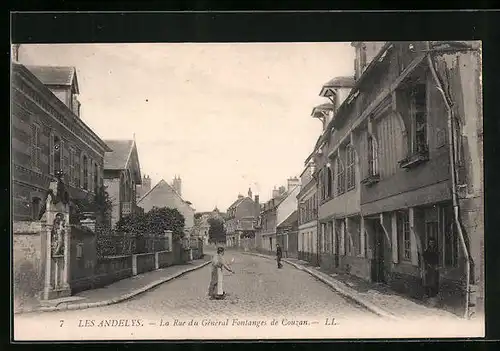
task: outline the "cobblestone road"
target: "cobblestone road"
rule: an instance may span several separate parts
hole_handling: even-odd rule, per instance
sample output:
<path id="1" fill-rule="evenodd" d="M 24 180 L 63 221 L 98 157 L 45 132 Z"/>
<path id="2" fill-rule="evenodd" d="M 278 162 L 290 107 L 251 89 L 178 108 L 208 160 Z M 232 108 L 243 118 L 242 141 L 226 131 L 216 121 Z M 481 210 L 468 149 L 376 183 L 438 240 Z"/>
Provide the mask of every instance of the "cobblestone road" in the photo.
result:
<path id="1" fill-rule="evenodd" d="M 235 338 L 300 338 L 305 336 L 322 338 L 397 337 L 430 337 L 469 336 L 470 325 L 441 324 L 438 329 L 434 323 L 425 323 L 429 328 L 419 323 L 415 326 L 403 326 L 386 320 L 347 300 L 307 273 L 285 264 L 279 271 L 274 260 L 238 253 L 226 252 L 228 261 L 234 258 L 232 266 L 236 274 L 225 273 L 225 289 L 229 295 L 226 300 L 210 301 L 207 295 L 210 276 L 210 266 L 194 271 L 127 301 L 105 307 L 55 312 L 28 313 L 14 316 L 14 334 L 20 340 L 45 338 L 49 340 L 102 339 L 128 339 L 139 338 L 172 339 L 185 338 L 190 339 Z M 248 329 L 242 328 L 224 328 L 210 323 L 226 321 L 230 327 L 236 321 L 246 323 L 250 320 L 268 321 L 259 327 L 254 325 Z M 194 329 L 187 324 L 175 328 L 175 319 L 181 321 L 198 320 L 201 326 Z M 269 329 L 271 319 L 276 319 L 280 325 Z M 305 326 L 296 327 L 285 323 L 299 323 L 307 321 Z M 334 318 L 336 323 L 332 328 L 328 323 Z M 464 334 L 457 334 L 458 327 L 463 329 Z M 167 320 L 171 325 L 163 329 Z M 411 336 L 407 331 L 416 331 Z M 144 328 L 133 328 L 138 325 Z"/>
<path id="2" fill-rule="evenodd" d="M 379 318 L 363 308 L 341 297 L 328 287 L 308 274 L 285 264 L 282 269 L 278 270 L 274 261 L 258 257 L 229 252 L 225 255 L 229 262 L 234 257 L 233 268 L 236 274 L 224 273 L 224 287 L 228 294 L 226 300 L 209 300 L 207 295 L 210 276 L 210 266 L 194 271 L 127 301 L 105 307 L 71 311 L 34 313 L 15 316 L 19 320 L 37 318 L 67 318 L 73 315 L 82 318 L 99 314 L 130 315 L 173 315 L 183 317 L 215 316 L 220 317 L 226 316 L 235 317 L 288 315 L 293 316 L 334 316 L 338 319 L 365 318 Z"/>

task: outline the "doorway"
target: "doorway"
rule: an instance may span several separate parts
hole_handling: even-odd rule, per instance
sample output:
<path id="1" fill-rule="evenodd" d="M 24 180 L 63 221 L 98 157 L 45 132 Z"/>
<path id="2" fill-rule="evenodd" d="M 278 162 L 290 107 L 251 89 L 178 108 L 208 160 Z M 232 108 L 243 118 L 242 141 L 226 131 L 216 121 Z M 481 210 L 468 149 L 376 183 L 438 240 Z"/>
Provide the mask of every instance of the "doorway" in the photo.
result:
<path id="1" fill-rule="evenodd" d="M 372 274 L 372 281 L 379 283 L 386 283 L 385 266 L 385 237 L 384 230 L 382 226 L 378 220 L 372 220 L 373 234 L 373 247 Z"/>

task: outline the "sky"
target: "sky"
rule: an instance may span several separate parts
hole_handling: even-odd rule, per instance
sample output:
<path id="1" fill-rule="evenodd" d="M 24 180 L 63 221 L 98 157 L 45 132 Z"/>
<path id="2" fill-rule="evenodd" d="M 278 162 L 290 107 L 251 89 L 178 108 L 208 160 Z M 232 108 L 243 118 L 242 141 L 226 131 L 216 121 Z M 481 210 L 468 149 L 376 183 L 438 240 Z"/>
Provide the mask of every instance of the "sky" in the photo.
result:
<path id="1" fill-rule="evenodd" d="M 349 43 L 226 43 L 203 44 L 186 43 L 182 44 L 64 44 L 22 45 L 19 52 L 20 63 L 43 65 L 76 66 L 79 84 L 82 120 L 104 139 L 136 139 L 142 174 L 151 176 L 153 186 L 162 179 L 170 183 L 175 175 L 181 176 L 183 198 L 191 202 L 197 211 L 211 211 L 215 206 L 224 211 L 241 194 L 246 195 L 249 189 L 263 201 L 270 199 L 274 187 L 285 185 L 289 177 L 298 176 L 303 172 L 305 160 L 311 152 L 321 131 L 321 122 L 310 116 L 313 107 L 326 101 L 318 95 L 323 84 L 337 76 L 353 76 L 354 50 Z"/>

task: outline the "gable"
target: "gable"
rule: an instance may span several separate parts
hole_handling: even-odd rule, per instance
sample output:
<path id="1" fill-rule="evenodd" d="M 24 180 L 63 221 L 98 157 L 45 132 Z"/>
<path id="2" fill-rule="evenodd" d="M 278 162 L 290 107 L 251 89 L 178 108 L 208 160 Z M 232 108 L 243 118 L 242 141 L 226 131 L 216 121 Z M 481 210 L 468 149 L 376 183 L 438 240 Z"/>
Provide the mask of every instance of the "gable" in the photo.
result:
<path id="1" fill-rule="evenodd" d="M 142 184 L 142 179 L 138 154 L 136 144 L 134 143 L 133 147 L 128 160 L 127 167 L 129 169 L 132 176 L 136 184 Z"/>

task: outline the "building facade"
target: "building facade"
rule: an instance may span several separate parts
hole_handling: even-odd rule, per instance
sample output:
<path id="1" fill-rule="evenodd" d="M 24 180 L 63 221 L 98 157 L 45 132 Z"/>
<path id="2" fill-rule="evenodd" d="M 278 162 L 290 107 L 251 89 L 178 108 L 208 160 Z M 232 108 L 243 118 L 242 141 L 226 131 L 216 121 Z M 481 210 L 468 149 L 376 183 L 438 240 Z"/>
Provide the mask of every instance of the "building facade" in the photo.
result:
<path id="1" fill-rule="evenodd" d="M 279 243 L 282 248 L 282 250 L 284 257 L 298 258 L 298 248 L 299 244 L 298 227 L 298 211 L 296 208 L 289 216 L 278 225 L 276 231 L 277 243 Z"/>
<path id="2" fill-rule="evenodd" d="M 89 128 L 80 117 L 80 104 L 77 98 L 79 91 L 76 69 L 71 67 L 26 66 L 13 61 L 12 66 L 11 109 L 12 131 L 13 220 L 38 220 L 40 213 L 50 182 L 55 179 L 56 172 L 61 171 L 71 199 L 82 199 L 93 195 L 96 188 L 103 184 L 103 175 L 104 153 L 110 150 L 106 143 Z"/>
<path id="3" fill-rule="evenodd" d="M 258 225 L 259 229 L 256 235 L 256 244 L 259 250 L 266 252 L 274 252 L 276 248 L 277 239 L 277 227 L 289 217 L 297 208 L 297 195 L 300 190 L 300 181 L 297 177 L 287 179 L 288 181 L 287 187 L 282 186 L 278 189 L 274 189 L 272 198 L 261 206 L 260 215 L 258 221 Z M 286 238 L 281 236 L 280 235 L 279 241 L 280 245 L 286 250 Z"/>
<path id="4" fill-rule="evenodd" d="M 242 243 L 242 239 L 246 238 L 251 239 L 255 239 L 255 230 L 254 225 L 259 213 L 259 197 L 257 194 L 253 200 L 252 196 L 252 192 L 249 188 L 247 198 L 240 194 L 235 202 L 227 209 L 225 222 L 226 236 L 226 245 L 230 247 L 241 247 Z"/>
<path id="5" fill-rule="evenodd" d="M 307 164 L 303 172 L 300 177 L 302 186 L 300 191 L 297 196 L 298 206 L 298 242 L 297 255 L 298 259 L 307 261 L 315 265 L 319 265 L 318 248 L 318 241 L 317 230 L 318 224 L 317 220 L 318 216 L 318 202 L 317 185 L 316 181 L 313 177 L 314 167 L 306 161 Z"/>
<path id="6" fill-rule="evenodd" d="M 423 253 L 430 239 L 437 241 L 440 257 L 439 297 L 443 307 L 458 312 L 482 305 L 483 226 L 481 148 L 482 125 L 479 44 L 459 42 L 389 42 L 385 43 L 354 43 L 356 54 L 355 84 L 343 102 L 334 108 L 331 120 L 326 125 L 315 159 L 318 170 L 320 201 L 319 213 L 321 251 L 332 252 L 333 264 L 322 255 L 320 265 L 388 285 L 395 290 L 417 298 L 423 298 L 424 270 Z"/>
<path id="7" fill-rule="evenodd" d="M 185 222 L 185 237 L 190 237 L 194 229 L 194 217 L 195 211 L 190 202 L 184 200 L 181 196 L 172 186 L 162 179 L 147 193 L 138 201 L 138 205 L 146 212 L 150 211 L 154 207 L 162 208 L 164 207 L 176 209 L 184 216 Z"/>
<path id="8" fill-rule="evenodd" d="M 106 153 L 104 161 L 104 183 L 112 203 L 111 226 L 113 226 L 123 217 L 138 211 L 136 200 L 136 185 L 142 183 L 139 159 L 135 140 L 106 140 L 107 144 L 113 151 Z"/>

